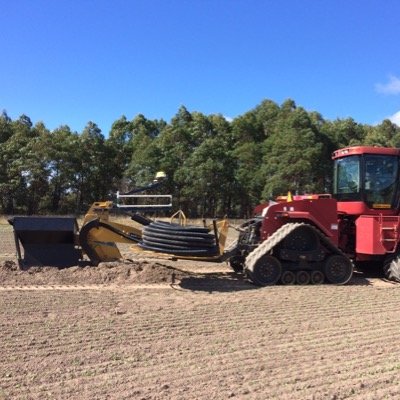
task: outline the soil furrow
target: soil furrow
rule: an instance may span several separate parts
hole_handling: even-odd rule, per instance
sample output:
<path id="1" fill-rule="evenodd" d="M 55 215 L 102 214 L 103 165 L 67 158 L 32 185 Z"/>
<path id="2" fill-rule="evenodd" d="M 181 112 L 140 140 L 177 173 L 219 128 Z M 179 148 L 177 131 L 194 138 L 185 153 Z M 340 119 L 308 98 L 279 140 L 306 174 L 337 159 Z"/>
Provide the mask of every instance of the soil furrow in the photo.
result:
<path id="1" fill-rule="evenodd" d="M 0 355 L 0 399 L 3 394 L 11 399 L 164 399 L 219 399 L 224 398 L 267 399 L 287 399 L 396 398 L 400 390 L 397 379 L 400 368 L 400 345 L 398 329 L 400 322 L 400 286 L 353 285 L 338 287 L 333 286 L 277 287 L 258 289 L 246 283 L 228 282 L 230 274 L 184 276 L 180 288 L 154 282 L 155 274 L 162 272 L 161 279 L 167 279 L 164 266 L 148 270 L 154 283 L 88 285 L 83 282 L 74 285 L 52 284 L 45 287 L 30 284 L 21 290 L 9 287 L 0 290 Z M 43 279 L 48 272 L 53 278 L 57 272 L 45 270 L 34 279 Z M 107 267 L 99 270 L 111 277 L 115 269 Z M 84 272 L 97 274 L 96 269 Z"/>

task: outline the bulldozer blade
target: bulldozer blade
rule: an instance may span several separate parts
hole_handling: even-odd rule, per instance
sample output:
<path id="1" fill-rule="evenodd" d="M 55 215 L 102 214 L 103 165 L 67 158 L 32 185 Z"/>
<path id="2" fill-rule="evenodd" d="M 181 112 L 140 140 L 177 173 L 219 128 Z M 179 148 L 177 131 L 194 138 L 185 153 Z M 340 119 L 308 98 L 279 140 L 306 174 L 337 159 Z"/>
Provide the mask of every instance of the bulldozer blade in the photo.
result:
<path id="1" fill-rule="evenodd" d="M 77 265 L 82 257 L 82 252 L 76 245 L 76 240 L 78 233 L 78 225 L 76 219 L 72 217 L 13 217 L 8 220 L 11 225 L 13 225 L 15 241 L 19 262 L 24 266 L 44 266 L 67 267 Z M 20 249 L 20 242 L 24 250 L 23 258 Z"/>

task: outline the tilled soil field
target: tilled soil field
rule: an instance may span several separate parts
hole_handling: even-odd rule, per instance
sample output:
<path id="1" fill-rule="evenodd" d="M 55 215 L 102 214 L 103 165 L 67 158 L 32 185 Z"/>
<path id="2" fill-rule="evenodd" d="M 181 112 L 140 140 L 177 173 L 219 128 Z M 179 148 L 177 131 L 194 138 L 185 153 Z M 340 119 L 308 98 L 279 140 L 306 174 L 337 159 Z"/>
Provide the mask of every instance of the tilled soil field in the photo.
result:
<path id="1" fill-rule="evenodd" d="M 257 288 L 232 272 L 226 264 L 211 264 L 179 261 L 174 262 L 131 256 L 132 262 L 105 263 L 97 267 L 60 269 L 45 267 L 20 270 L 15 262 L 11 230 L 0 227 L 1 242 L 0 275 L 0 399 L 345 399 L 373 399 L 400 398 L 400 285 L 358 273 L 347 286 L 281 286 Z"/>

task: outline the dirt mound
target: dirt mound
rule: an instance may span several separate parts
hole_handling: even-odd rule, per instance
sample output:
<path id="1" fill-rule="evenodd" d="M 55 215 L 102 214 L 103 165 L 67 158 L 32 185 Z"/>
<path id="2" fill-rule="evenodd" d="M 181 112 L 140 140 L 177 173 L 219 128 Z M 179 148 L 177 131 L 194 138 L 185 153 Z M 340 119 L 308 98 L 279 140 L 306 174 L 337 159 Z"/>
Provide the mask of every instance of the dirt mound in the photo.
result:
<path id="1" fill-rule="evenodd" d="M 122 285 L 126 284 L 143 283 L 172 283 L 183 278 L 185 273 L 170 266 L 155 262 L 148 261 L 116 262 L 107 262 L 101 263 L 96 267 L 89 266 L 83 267 L 78 266 L 60 269 L 55 267 L 32 267 L 25 269 L 20 269 L 16 262 L 8 260 L 0 263 L 0 285 L 57 285 L 62 284 L 66 285 L 99 284 L 118 284 Z"/>

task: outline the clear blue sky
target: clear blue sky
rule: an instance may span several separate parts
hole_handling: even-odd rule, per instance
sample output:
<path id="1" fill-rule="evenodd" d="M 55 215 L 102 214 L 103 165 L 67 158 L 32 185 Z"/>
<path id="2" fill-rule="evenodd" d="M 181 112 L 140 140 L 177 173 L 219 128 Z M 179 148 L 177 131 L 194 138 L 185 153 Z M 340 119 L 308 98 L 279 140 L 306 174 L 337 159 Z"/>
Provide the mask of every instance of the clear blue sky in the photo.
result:
<path id="1" fill-rule="evenodd" d="M 3 108 L 13 120 L 26 113 L 34 123 L 42 120 L 50 130 L 67 123 L 73 130 L 81 132 L 88 121 L 96 122 L 106 136 L 113 122 L 124 114 L 129 120 L 140 113 L 151 119 L 171 119 L 181 105 L 204 114 L 220 113 L 227 117 L 233 118 L 253 108 L 264 99 L 270 99 L 280 104 L 288 97 L 309 111 L 318 111 L 327 119 L 353 117 L 357 122 L 375 124 L 400 111 L 400 0 L 120 0 L 0 0 L 0 29 L 1 47 L 0 70 L 0 113 Z M 400 126 L 400 112 L 397 116 Z"/>

